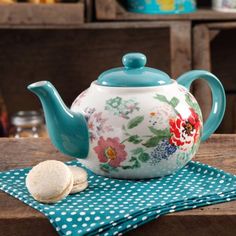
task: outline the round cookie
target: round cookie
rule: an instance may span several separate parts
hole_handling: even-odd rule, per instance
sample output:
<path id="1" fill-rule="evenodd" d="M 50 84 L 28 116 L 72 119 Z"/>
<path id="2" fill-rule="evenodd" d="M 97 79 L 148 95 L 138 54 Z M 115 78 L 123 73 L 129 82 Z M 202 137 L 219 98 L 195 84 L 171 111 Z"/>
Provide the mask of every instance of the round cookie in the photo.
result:
<path id="1" fill-rule="evenodd" d="M 73 176 L 70 170 L 67 165 L 62 162 L 54 160 L 49 160 L 40 163 L 31 169 L 26 178 L 26 186 L 28 190 L 35 200 L 44 203 L 54 203 L 61 200 L 67 196 L 71 192 L 73 185 Z"/>
<path id="2" fill-rule="evenodd" d="M 69 168 L 71 171 L 73 175 L 74 182 L 73 187 L 70 193 L 71 194 L 77 193 L 82 191 L 86 189 L 88 186 L 88 182 L 87 180 L 88 176 L 86 171 L 82 168 L 73 166 L 69 166 Z"/>

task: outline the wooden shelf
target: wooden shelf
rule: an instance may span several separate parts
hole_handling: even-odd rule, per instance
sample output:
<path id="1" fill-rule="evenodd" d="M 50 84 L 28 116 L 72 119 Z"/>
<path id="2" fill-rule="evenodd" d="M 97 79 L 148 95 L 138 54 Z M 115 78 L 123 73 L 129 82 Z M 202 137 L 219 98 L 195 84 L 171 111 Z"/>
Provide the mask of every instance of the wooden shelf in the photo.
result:
<path id="1" fill-rule="evenodd" d="M 47 24 L 42 22 L 37 24 L 21 22 L 22 23 L 11 22 L 5 23 L 1 22 L 1 16 L 0 17 L 0 29 L 54 29 L 85 29 L 90 30 L 111 29 L 132 29 L 136 28 L 140 29 L 145 28 L 164 28 L 173 26 L 179 24 L 177 21 L 155 21 L 151 22 L 143 21 L 117 22 L 92 22 L 86 23 L 72 22 L 52 24 Z M 1 14 L 1 10 L 0 9 L 0 14 Z"/>
<path id="2" fill-rule="evenodd" d="M 152 14 L 154 15 L 146 14 L 142 14 L 129 12 L 120 4 L 115 0 L 95 0 L 95 4 L 96 18 L 98 20 L 103 20 L 126 21 L 143 20 L 152 21 L 156 20 L 155 21 L 159 20 L 163 21 L 168 20 L 189 20 L 196 21 L 219 20 L 236 20 L 236 13 L 227 13 L 215 11 L 211 9 L 200 9 L 193 13 L 187 14 L 172 14 L 168 15 L 168 14 L 164 15 Z"/>
<path id="3" fill-rule="evenodd" d="M 195 25 L 192 30 L 193 34 L 193 69 L 199 69 L 199 68 L 213 72 L 222 81 L 226 93 L 227 101 L 226 111 L 222 123 L 216 132 L 232 133 L 236 133 L 236 109 L 235 105 L 236 101 L 235 65 L 234 64 L 236 51 L 234 45 L 235 42 L 236 22 L 218 22 L 198 24 Z M 202 111 L 204 120 L 208 117 L 212 107 L 211 91 L 208 85 L 203 80 L 199 80 L 194 83 L 194 89 L 193 87 L 194 94 L 197 99 Z"/>
<path id="4" fill-rule="evenodd" d="M 71 25 L 78 25 L 84 22 L 84 3 L 80 3 L 70 4 L 33 4 L 27 3 L 5 4 L 0 4 L 0 27 L 4 27 L 25 26 L 48 26 Z"/>

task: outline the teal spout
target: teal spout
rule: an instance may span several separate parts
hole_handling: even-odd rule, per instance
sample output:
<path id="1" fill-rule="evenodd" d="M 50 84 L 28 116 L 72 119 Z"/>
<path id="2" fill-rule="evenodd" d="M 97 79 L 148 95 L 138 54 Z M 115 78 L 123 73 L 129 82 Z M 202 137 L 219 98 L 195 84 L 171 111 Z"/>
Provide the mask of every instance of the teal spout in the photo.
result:
<path id="1" fill-rule="evenodd" d="M 88 153 L 89 147 L 89 136 L 88 132 L 87 123 L 83 115 L 79 113 L 75 113 L 71 111 L 67 108 L 54 86 L 50 82 L 46 81 L 41 81 L 29 85 L 27 88 L 38 96 L 42 104 L 45 115 L 45 118 L 48 132 L 51 140 L 57 149 L 63 153 L 74 157 L 81 158 L 86 158 Z"/>

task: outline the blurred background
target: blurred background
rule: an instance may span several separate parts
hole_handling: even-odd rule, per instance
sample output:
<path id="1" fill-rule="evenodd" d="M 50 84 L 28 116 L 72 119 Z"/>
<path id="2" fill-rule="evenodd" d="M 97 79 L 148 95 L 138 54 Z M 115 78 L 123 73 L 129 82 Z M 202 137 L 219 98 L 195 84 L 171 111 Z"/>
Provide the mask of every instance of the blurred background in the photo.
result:
<path id="1" fill-rule="evenodd" d="M 126 52 L 137 51 L 146 54 L 148 61 L 148 66 L 157 68 L 166 72 L 175 79 L 184 72 L 194 69 L 205 69 L 214 73 L 221 81 L 225 88 L 227 96 L 227 110 L 223 121 L 217 132 L 222 133 L 236 133 L 236 69 L 235 65 L 236 49 L 236 0 L 128 0 L 124 1 L 112 0 L 92 0 L 70 1 L 36 0 L 26 1 L 0 0 L 0 136 L 23 137 L 31 136 L 36 137 L 47 135 L 43 123 L 43 117 L 38 100 L 26 88 L 28 84 L 41 80 L 50 80 L 58 90 L 67 105 L 70 106 L 74 99 L 95 80 L 101 72 L 110 68 L 121 66 L 121 58 Z M 199 81 L 193 85 L 192 91 L 200 103 L 205 120 L 209 112 L 211 105 L 211 93 L 204 81 Z"/>

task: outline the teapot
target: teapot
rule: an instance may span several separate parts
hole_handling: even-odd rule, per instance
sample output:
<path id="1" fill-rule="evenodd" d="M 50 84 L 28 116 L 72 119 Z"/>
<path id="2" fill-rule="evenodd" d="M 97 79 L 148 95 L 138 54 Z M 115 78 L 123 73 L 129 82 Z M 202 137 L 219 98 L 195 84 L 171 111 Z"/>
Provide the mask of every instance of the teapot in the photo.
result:
<path id="1" fill-rule="evenodd" d="M 70 109 L 65 105 L 54 86 L 49 81 L 41 81 L 29 85 L 28 89 L 37 95 L 41 101 L 45 115 L 47 129 L 51 140 L 55 147 L 65 154 L 78 158 L 80 162 L 93 172 L 97 174 L 113 178 L 128 179 L 142 179 L 160 177 L 171 174 L 185 166 L 195 155 L 201 142 L 206 140 L 217 128 L 222 120 L 225 111 L 226 101 L 224 89 L 220 81 L 212 73 L 202 70 L 193 70 L 182 75 L 176 80 L 171 79 L 167 74 L 159 70 L 145 66 L 147 60 L 145 55 L 141 53 L 129 53 L 123 56 L 122 61 L 124 66 L 108 70 L 99 75 L 98 79 L 92 82 L 89 88 L 80 94 L 73 103 Z M 208 118 L 204 124 L 200 107 L 194 97 L 189 91 L 192 82 L 199 78 L 204 79 L 212 90 L 212 108 Z"/>

